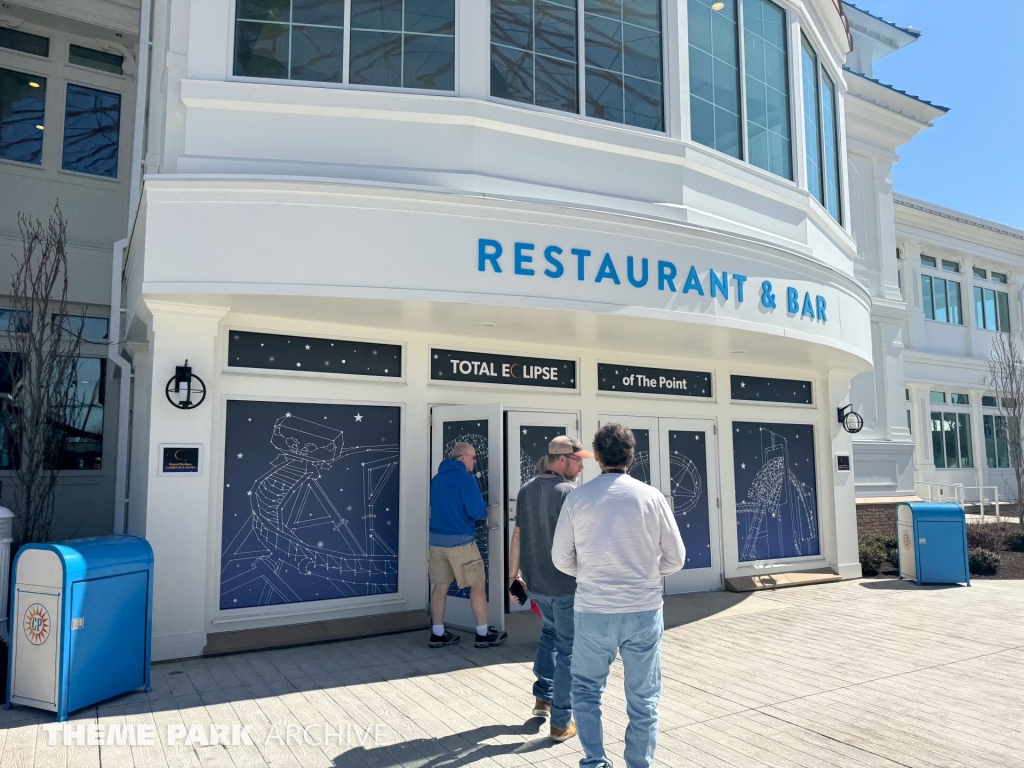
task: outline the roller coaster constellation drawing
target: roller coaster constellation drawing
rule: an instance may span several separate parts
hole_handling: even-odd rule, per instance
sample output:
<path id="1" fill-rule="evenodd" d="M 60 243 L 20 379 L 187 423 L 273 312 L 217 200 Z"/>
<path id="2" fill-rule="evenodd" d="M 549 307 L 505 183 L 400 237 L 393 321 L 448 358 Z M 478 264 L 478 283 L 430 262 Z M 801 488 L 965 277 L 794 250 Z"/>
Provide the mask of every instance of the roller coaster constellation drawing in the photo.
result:
<path id="1" fill-rule="evenodd" d="M 250 526 L 243 526 L 225 548 L 222 578 L 222 596 L 259 578 L 266 582 L 258 604 L 297 602 L 314 598 L 302 597 L 281 572 L 288 565 L 304 577 L 320 577 L 333 584 L 339 596 L 394 592 L 398 566 L 398 554 L 375 530 L 380 498 L 399 468 L 399 445 L 393 444 L 345 447 L 343 431 L 286 413 L 275 421 L 270 442 L 278 452 L 269 470 L 257 479 L 247 493 L 251 510 Z M 362 510 L 347 506 L 344 513 L 356 512 L 362 521 L 355 532 L 349 518 L 339 510 L 320 483 L 338 461 L 358 457 L 362 488 Z M 228 569 L 238 559 L 249 561 L 249 566 L 240 573 L 230 573 Z"/>
<path id="2" fill-rule="evenodd" d="M 746 530 L 742 532 L 741 562 L 778 556 L 801 556 L 817 553 L 808 550 L 817 542 L 817 519 L 814 488 L 800 481 L 790 465 L 788 439 L 763 426 L 760 430 L 762 464 L 747 492 L 747 500 L 738 502 L 737 511 L 746 519 Z M 758 546 L 763 543 L 768 550 L 759 557 Z M 787 532 L 791 549 L 786 548 Z M 788 531 L 784 522 L 787 517 L 789 522 Z M 773 543 L 778 549 L 773 553 Z M 776 542 L 772 541 L 773 531 Z"/>

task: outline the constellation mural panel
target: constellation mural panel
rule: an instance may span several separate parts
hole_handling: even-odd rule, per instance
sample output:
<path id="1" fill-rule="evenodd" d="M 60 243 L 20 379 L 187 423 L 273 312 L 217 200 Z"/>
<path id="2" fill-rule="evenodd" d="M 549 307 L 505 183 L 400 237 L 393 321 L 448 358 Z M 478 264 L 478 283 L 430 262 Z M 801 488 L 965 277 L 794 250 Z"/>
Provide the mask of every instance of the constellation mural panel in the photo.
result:
<path id="1" fill-rule="evenodd" d="M 227 402 L 220 598 L 221 609 L 295 603 L 397 592 L 398 585 L 399 469 L 401 409 L 393 406 L 314 404 L 231 400 Z"/>
<path id="2" fill-rule="evenodd" d="M 670 487 L 674 515 L 686 549 L 685 569 L 711 568 L 710 514 L 708 488 L 706 440 L 704 431 L 690 431 L 670 430 L 668 434 Z"/>
<path id="3" fill-rule="evenodd" d="M 748 561 L 819 555 L 820 551 L 813 428 L 809 425 L 741 422 L 733 422 L 734 471 L 737 505 L 737 541 L 740 561 Z"/>
<path id="4" fill-rule="evenodd" d="M 635 439 L 634 458 L 627 471 L 629 475 L 649 485 L 651 484 L 651 478 L 650 429 L 630 429 Z"/>
<path id="5" fill-rule="evenodd" d="M 535 426 L 525 425 L 520 428 L 520 487 L 533 478 L 546 471 L 546 460 L 550 443 L 555 437 L 565 434 L 565 429 L 557 426 Z"/>
<path id="6" fill-rule="evenodd" d="M 476 450 L 476 461 L 474 473 L 485 503 L 489 505 L 489 436 L 488 421 L 484 419 L 458 421 L 447 421 L 443 422 L 444 458 L 452 458 L 452 450 L 457 442 L 469 442 Z M 476 529 L 476 540 L 485 568 L 485 589 L 489 596 L 489 532 L 486 525 L 478 525 Z M 453 580 L 447 595 L 469 599 L 469 588 L 459 589 Z"/>

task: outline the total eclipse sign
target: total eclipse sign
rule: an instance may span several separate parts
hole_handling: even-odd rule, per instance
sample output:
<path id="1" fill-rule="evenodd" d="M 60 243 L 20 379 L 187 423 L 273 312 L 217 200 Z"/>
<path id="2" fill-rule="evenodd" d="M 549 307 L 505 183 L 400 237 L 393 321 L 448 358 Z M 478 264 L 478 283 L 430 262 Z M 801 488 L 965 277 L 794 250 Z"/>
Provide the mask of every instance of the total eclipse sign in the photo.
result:
<path id="1" fill-rule="evenodd" d="M 440 349 L 434 348 L 431 352 L 431 380 L 442 381 L 540 387 L 573 390 L 577 389 L 575 361 Z"/>

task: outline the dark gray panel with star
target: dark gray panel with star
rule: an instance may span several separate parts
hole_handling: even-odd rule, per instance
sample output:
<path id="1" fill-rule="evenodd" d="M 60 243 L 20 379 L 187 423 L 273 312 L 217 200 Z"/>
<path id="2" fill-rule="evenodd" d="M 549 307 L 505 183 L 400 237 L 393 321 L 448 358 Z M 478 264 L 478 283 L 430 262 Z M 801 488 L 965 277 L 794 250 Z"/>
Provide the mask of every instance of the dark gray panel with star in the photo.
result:
<path id="1" fill-rule="evenodd" d="M 539 387 L 572 390 L 576 390 L 576 361 L 566 360 L 524 357 L 505 354 L 484 353 L 433 348 L 431 352 L 431 380 L 443 381 Z"/>
<path id="2" fill-rule="evenodd" d="M 247 401 L 228 400 L 226 413 L 220 594 L 221 610 L 394 593 L 398 590 L 399 484 L 401 408 L 389 406 Z"/>
<path id="3" fill-rule="evenodd" d="M 299 371 L 399 378 L 402 374 L 402 349 L 400 345 L 362 342 L 240 331 L 229 331 L 229 367 L 253 368 L 289 371 Z"/>
<path id="4" fill-rule="evenodd" d="M 709 398 L 713 396 L 710 372 L 702 372 L 598 363 L 598 391 L 649 394 Z"/>
<path id="5" fill-rule="evenodd" d="M 731 400 L 813 405 L 812 396 L 812 382 L 804 381 L 736 375 L 731 375 Z"/>
<path id="6" fill-rule="evenodd" d="M 740 562 L 819 555 L 820 551 L 818 525 L 814 435 L 812 425 L 767 423 L 732 422 L 737 521 L 737 543 Z"/>

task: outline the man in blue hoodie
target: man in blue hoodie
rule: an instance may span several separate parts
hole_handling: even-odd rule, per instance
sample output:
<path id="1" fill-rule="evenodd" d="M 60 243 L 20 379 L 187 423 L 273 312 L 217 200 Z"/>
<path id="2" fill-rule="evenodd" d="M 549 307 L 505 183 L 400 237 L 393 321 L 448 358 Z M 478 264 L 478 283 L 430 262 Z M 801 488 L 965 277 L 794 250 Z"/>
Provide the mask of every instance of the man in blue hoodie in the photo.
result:
<path id="1" fill-rule="evenodd" d="M 435 648 L 458 643 L 461 637 L 445 630 L 444 621 L 447 593 L 453 579 L 461 590 L 469 586 L 471 607 L 477 624 L 475 647 L 482 648 L 499 645 L 507 639 L 507 633 L 488 628 L 485 568 L 476 540 L 476 522 L 487 520 L 488 511 L 476 478 L 471 474 L 476 462 L 476 449 L 467 442 L 458 442 L 453 447 L 450 458 L 442 461 L 430 485 L 430 527 L 428 571 L 431 588 L 430 603 L 432 626 L 429 647 Z"/>

